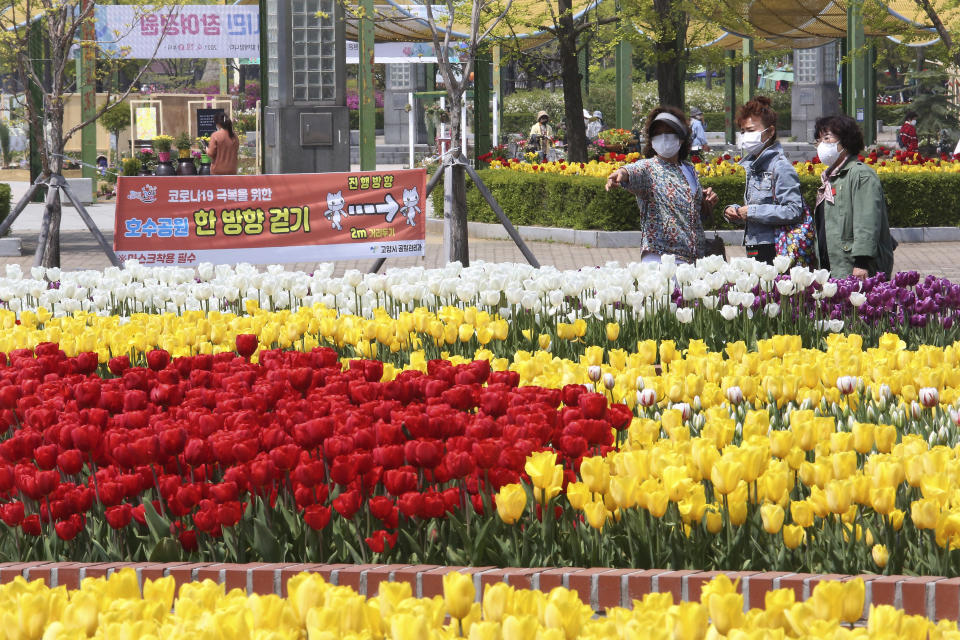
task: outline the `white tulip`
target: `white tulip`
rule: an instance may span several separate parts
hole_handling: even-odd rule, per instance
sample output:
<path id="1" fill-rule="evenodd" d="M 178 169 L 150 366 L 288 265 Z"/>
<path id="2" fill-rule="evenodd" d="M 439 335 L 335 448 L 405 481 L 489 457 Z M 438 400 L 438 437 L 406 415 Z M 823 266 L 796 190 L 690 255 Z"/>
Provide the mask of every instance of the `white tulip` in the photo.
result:
<path id="1" fill-rule="evenodd" d="M 678 308 L 676 312 L 676 316 L 679 322 L 683 324 L 687 324 L 693 321 L 694 317 L 694 310 L 691 308 Z"/>
<path id="2" fill-rule="evenodd" d="M 923 387 L 918 392 L 918 397 L 922 406 L 926 408 L 933 408 L 939 404 L 939 392 L 937 388 L 933 387 Z"/>
<path id="3" fill-rule="evenodd" d="M 822 285 L 822 296 L 825 298 L 832 298 L 837 292 L 838 286 L 836 282 L 827 282 Z"/>
<path id="4" fill-rule="evenodd" d="M 780 305 L 774 302 L 770 302 L 765 306 L 764 311 L 766 315 L 770 318 L 774 318 L 778 316 L 780 312 Z"/>
<path id="5" fill-rule="evenodd" d="M 730 305 L 724 305 L 720 311 L 721 316 L 726 320 L 731 321 L 736 318 L 739 313 L 738 308 Z"/>
<path id="6" fill-rule="evenodd" d="M 850 303 L 857 308 L 861 307 L 866 301 L 866 296 L 859 292 L 851 292 L 849 298 Z"/>
<path id="7" fill-rule="evenodd" d="M 613 390 L 616 385 L 616 381 L 614 375 L 611 373 L 605 373 L 603 376 L 603 381 L 604 385 L 607 390 Z"/>
<path id="8" fill-rule="evenodd" d="M 587 373 L 588 377 L 591 381 L 596 382 L 600 380 L 602 373 L 602 368 L 598 365 L 592 365 L 587 368 Z"/>
<path id="9" fill-rule="evenodd" d="M 744 395 L 741 388 L 738 386 L 730 386 L 726 391 L 726 396 L 728 400 L 731 404 L 737 405 L 741 404 L 744 400 Z"/>
<path id="10" fill-rule="evenodd" d="M 782 279 L 777 281 L 775 285 L 777 290 L 781 296 L 788 296 L 792 295 L 795 291 L 795 287 L 794 283 L 790 280 Z"/>
<path id="11" fill-rule="evenodd" d="M 792 261 L 790 257 L 786 256 L 779 255 L 774 258 L 773 265 L 777 272 L 781 274 L 785 273 L 790 267 Z"/>
<path id="12" fill-rule="evenodd" d="M 657 392 L 652 388 L 645 388 L 645 389 L 637 391 L 637 404 L 644 407 L 650 407 L 657 403 Z"/>
<path id="13" fill-rule="evenodd" d="M 844 395 L 849 395 L 857 388 L 857 378 L 853 376 L 841 376 L 837 378 L 836 385 L 839 391 Z"/>

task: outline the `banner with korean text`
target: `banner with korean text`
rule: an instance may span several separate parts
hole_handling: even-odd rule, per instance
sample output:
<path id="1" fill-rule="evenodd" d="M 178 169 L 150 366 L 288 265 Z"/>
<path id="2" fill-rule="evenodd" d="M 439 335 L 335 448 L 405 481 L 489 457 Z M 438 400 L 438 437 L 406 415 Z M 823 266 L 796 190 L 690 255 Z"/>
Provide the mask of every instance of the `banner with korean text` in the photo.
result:
<path id="1" fill-rule="evenodd" d="M 194 265 L 205 261 L 216 264 L 314 262 L 423 255 L 425 242 L 425 169 L 370 172 L 237 176 L 118 177 L 114 235 L 114 248 L 121 261 L 133 258 L 146 265 Z"/>
<path id="2" fill-rule="evenodd" d="M 259 56 L 260 32 L 258 5 L 174 5 L 156 8 L 140 5 L 96 5 L 96 32 L 98 44 L 102 50 L 127 59 L 174 58 L 250 58 Z"/>

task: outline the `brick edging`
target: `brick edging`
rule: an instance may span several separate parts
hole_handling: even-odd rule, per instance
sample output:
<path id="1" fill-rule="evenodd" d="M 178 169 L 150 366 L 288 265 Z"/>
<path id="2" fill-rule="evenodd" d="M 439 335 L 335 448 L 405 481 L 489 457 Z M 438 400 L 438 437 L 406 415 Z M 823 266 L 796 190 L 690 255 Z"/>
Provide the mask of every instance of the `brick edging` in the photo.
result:
<path id="1" fill-rule="evenodd" d="M 599 568 L 508 568 L 423 565 L 263 563 L 234 564 L 218 563 L 144 563 L 0 562 L 0 583 L 8 583 L 19 575 L 28 580 L 42 579 L 51 587 L 64 585 L 73 590 L 86 577 L 103 577 L 125 567 L 135 568 L 139 581 L 172 575 L 178 584 L 208 579 L 225 585 L 227 589 L 239 588 L 248 593 L 286 595 L 286 581 L 302 571 L 319 573 L 332 584 L 349 586 L 363 595 L 374 596 L 380 583 L 387 581 L 406 581 L 412 585 L 414 597 L 431 597 L 442 594 L 442 577 L 447 571 L 471 572 L 480 599 L 485 585 L 503 582 L 518 588 L 548 590 L 560 585 L 577 591 L 581 599 L 598 611 L 617 606 L 629 607 L 632 601 L 652 592 L 671 592 L 676 600 L 698 600 L 703 585 L 721 573 L 738 582 L 738 590 L 744 595 L 744 609 L 763 607 L 766 592 L 780 588 L 793 588 L 798 602 L 808 599 L 815 585 L 824 580 L 849 580 L 852 576 L 833 574 L 813 574 L 782 572 L 613 569 Z M 864 618 L 872 605 L 892 605 L 910 614 L 923 615 L 932 620 L 960 618 L 960 578 L 865 575 L 860 576 L 866 581 Z"/>

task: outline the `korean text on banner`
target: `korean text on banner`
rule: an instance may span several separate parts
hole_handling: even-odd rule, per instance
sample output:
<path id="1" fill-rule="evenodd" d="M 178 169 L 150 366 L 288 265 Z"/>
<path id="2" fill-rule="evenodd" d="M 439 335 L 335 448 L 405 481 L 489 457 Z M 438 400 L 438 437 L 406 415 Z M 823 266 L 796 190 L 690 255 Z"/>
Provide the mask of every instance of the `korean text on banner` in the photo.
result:
<path id="1" fill-rule="evenodd" d="M 134 5 L 98 5 L 96 9 L 96 32 L 98 44 L 103 51 L 129 59 L 170 58 L 250 58 L 259 56 L 259 7 L 255 5 L 172 5 L 168 7 L 157 7 Z"/>
<path id="2" fill-rule="evenodd" d="M 252 176 L 118 177 L 114 238 L 114 249 L 121 260 L 135 259 L 147 265 L 191 265 L 203 262 L 222 264 L 243 262 L 258 263 L 310 262 L 424 255 L 425 238 L 425 201 L 426 173 L 424 169 L 394 171 Z"/>

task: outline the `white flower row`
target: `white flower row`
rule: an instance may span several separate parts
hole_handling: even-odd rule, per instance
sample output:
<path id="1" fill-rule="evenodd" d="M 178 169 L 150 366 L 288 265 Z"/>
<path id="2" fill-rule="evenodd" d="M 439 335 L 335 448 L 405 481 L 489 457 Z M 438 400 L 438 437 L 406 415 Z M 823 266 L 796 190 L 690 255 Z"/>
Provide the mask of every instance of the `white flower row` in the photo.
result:
<path id="1" fill-rule="evenodd" d="M 716 309 L 729 321 L 744 313 L 752 314 L 756 286 L 765 291 L 777 290 L 781 296 L 798 295 L 816 282 L 824 286 L 817 296 L 830 297 L 836 293 L 836 285 L 827 281 L 828 271 L 793 267 L 784 259 L 768 265 L 740 257 L 727 262 L 716 256 L 701 259 L 694 265 L 676 264 L 669 255 L 662 264 L 635 263 L 562 271 L 552 267 L 536 269 L 527 265 L 504 263 L 476 263 L 466 268 L 455 262 L 439 269 L 391 268 L 382 274 L 367 274 L 353 269 L 333 278 L 334 264 L 320 264 L 311 275 L 272 264 L 264 272 L 249 264 L 223 265 L 200 264 L 197 268 L 146 267 L 129 260 L 123 269 L 111 267 L 102 271 L 65 271 L 35 267 L 25 274 L 18 265 L 8 265 L 0 283 L 0 307 L 19 312 L 42 307 L 57 316 L 82 310 L 100 314 L 128 315 L 139 312 L 181 312 L 185 310 L 243 310 L 249 300 L 269 310 L 294 309 L 319 303 L 339 311 L 370 316 L 378 306 L 393 312 L 423 306 L 434 309 L 447 305 L 475 305 L 506 314 L 521 310 L 541 314 L 617 319 L 670 309 L 683 324 L 694 320 L 693 300 L 707 309 Z M 674 288 L 679 286 L 685 301 L 679 309 L 669 301 Z M 781 307 L 772 301 L 762 309 L 767 316 L 777 317 Z M 776 280 L 783 273 L 787 279 Z"/>

